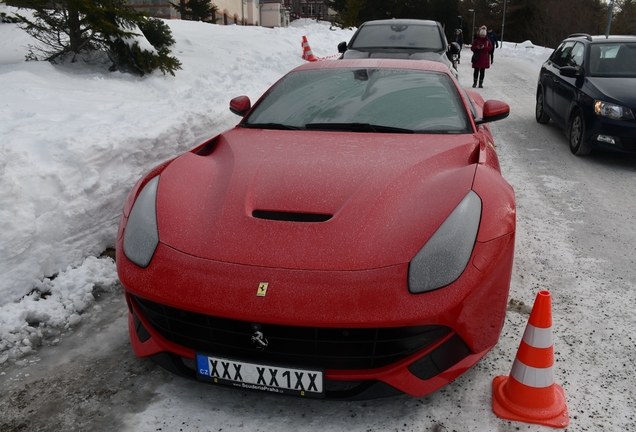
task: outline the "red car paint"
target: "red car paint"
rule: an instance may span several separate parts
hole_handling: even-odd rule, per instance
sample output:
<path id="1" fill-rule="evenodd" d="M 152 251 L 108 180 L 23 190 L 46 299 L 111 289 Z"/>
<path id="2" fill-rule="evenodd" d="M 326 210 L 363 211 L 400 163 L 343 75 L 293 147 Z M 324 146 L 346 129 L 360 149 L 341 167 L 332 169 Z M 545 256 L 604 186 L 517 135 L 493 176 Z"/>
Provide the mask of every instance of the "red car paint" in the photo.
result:
<path id="1" fill-rule="evenodd" d="M 392 364 L 374 369 L 324 371 L 328 380 L 377 380 L 405 393 L 420 397 L 440 388 L 466 371 L 496 344 L 504 321 L 514 253 L 515 205 L 513 190 L 501 175 L 490 129 L 480 116 L 507 114 L 507 105 L 497 101 L 483 110 L 484 102 L 477 93 L 467 92 L 471 100 L 461 96 L 468 113 L 472 103 L 477 117 L 470 116 L 473 134 L 440 135 L 271 130 L 234 128 L 153 170 L 133 188 L 124 208 L 117 244 L 117 269 L 130 306 L 129 327 L 132 346 L 139 358 L 169 352 L 190 360 L 195 350 L 170 342 L 157 332 L 131 299 L 131 295 L 185 311 L 249 322 L 304 327 L 335 328 L 372 328 L 431 325 L 445 325 L 453 331 L 431 345 Z M 468 265 L 456 281 L 440 289 L 415 295 L 407 291 L 409 263 L 471 189 L 483 202 L 478 235 Z M 133 202 L 147 181 L 160 174 L 156 203 L 159 243 L 147 268 L 140 268 L 123 253 L 123 235 Z M 468 346 L 471 354 L 434 377 L 419 380 L 407 367 L 432 352 L 455 334 Z M 420 68 L 451 76 L 447 68 L 436 63 L 382 60 L 334 61 L 303 65 L 298 70 L 337 67 L 389 67 Z M 329 219 L 320 223 L 293 223 L 255 218 L 254 210 L 326 215 Z M 138 338 L 132 310 L 151 336 L 143 342 Z M 270 284 L 266 297 L 255 296 L 257 285 L 265 280 Z"/>

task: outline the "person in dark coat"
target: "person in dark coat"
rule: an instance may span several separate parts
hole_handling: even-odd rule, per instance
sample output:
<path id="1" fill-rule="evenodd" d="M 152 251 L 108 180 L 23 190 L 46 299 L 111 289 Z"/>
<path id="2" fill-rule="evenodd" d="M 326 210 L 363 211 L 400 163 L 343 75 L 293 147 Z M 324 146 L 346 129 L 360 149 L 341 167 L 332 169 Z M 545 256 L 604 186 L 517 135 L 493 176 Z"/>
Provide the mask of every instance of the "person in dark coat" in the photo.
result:
<path id="1" fill-rule="evenodd" d="M 490 64 L 494 63 L 494 53 L 495 48 L 499 48 L 498 37 L 495 32 L 491 29 L 488 29 L 487 34 L 488 37 L 491 42 L 493 49 L 490 53 Z"/>
<path id="2" fill-rule="evenodd" d="M 489 53 L 493 50 L 493 46 L 488 37 L 487 36 L 487 31 L 486 26 L 481 26 L 471 46 L 471 51 L 475 53 L 473 57 L 475 61 L 472 62 L 472 66 L 474 70 L 473 77 L 474 79 L 472 88 L 477 87 L 477 83 L 479 79 L 479 88 L 483 88 L 483 83 L 485 75 L 485 70 L 490 67 L 490 62 Z"/>
<path id="3" fill-rule="evenodd" d="M 464 43 L 463 38 L 463 34 L 461 29 L 457 29 L 454 37 L 453 42 L 455 42 L 459 45 L 460 49 L 460 50 L 457 55 L 457 61 L 458 65 L 460 63 L 461 51 L 463 48 Z"/>

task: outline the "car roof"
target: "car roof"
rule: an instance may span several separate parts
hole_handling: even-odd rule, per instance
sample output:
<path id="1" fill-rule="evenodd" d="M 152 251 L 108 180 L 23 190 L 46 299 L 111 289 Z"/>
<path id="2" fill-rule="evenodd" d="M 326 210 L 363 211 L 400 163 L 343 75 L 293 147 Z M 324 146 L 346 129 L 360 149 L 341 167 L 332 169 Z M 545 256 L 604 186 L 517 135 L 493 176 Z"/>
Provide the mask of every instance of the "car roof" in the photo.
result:
<path id="1" fill-rule="evenodd" d="M 374 20 L 365 22 L 361 25 L 367 26 L 372 25 L 418 25 L 437 26 L 439 23 L 436 21 L 430 20 L 408 19 L 386 19 L 382 20 Z"/>
<path id="2" fill-rule="evenodd" d="M 423 60 L 393 59 L 382 59 L 378 58 L 374 59 L 368 58 L 363 59 L 351 59 L 329 60 L 306 63 L 293 69 L 295 71 L 304 70 L 327 69 L 333 69 L 342 68 L 346 69 L 357 68 L 374 68 L 397 69 L 406 69 L 428 71 L 444 73 L 451 76 L 449 68 L 440 62 L 435 61 Z"/>
<path id="3" fill-rule="evenodd" d="M 591 35 L 583 33 L 577 33 L 569 36 L 564 40 L 578 40 L 585 41 L 596 44 L 597 43 L 604 43 L 627 42 L 636 42 L 636 36 L 630 35 L 610 35 L 606 37 L 605 35 Z"/>

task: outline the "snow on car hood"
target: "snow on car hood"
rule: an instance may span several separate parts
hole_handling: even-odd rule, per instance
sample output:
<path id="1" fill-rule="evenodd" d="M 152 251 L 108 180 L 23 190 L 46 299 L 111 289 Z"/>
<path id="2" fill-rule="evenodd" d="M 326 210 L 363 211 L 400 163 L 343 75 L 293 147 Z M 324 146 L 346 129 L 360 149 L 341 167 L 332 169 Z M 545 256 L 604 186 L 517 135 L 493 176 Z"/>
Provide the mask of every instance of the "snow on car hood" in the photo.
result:
<path id="1" fill-rule="evenodd" d="M 197 257 L 227 262 L 270 267 L 322 270 L 348 270 L 376 268 L 410 261 L 471 188 L 476 168 L 478 141 L 471 135 L 418 135 L 259 130 L 235 128 L 218 137 L 214 151 L 205 157 L 188 152 L 171 163 L 161 175 L 157 200 L 158 229 L 161 243 Z"/>

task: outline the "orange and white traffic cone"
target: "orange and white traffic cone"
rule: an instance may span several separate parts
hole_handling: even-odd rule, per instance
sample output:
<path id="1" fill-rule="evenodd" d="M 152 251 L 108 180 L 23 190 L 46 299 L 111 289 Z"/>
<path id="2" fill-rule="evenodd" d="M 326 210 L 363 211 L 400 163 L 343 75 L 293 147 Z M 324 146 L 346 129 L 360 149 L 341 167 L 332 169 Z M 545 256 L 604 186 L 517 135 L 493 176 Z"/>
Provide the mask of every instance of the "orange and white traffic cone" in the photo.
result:
<path id="1" fill-rule="evenodd" d="M 317 59 L 313 54 L 310 47 L 309 46 L 306 36 L 302 36 L 302 45 L 303 51 L 302 58 L 308 61 L 312 62 L 317 61 Z"/>
<path id="2" fill-rule="evenodd" d="M 554 351 L 552 339 L 552 313 L 550 292 L 543 290 L 538 293 L 527 325 L 509 376 L 499 376 L 493 379 L 493 410 L 496 415 L 505 419 L 543 425 L 558 428 L 566 428 L 570 422 L 564 392 L 561 386 L 555 383 L 553 370 L 554 358 Z"/>

